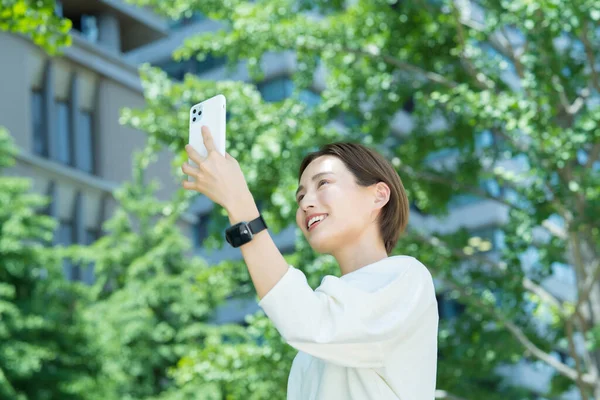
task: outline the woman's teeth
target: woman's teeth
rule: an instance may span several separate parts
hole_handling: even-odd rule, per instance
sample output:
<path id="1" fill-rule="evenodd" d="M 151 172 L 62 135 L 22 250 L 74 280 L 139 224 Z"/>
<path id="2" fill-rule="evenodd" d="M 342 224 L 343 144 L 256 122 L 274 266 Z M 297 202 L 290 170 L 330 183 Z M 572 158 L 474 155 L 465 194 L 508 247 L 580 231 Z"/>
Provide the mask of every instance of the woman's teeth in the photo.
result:
<path id="1" fill-rule="evenodd" d="M 320 219 L 321 220 L 316 220 L 316 222 L 312 223 L 308 228 L 309 231 L 313 229 L 315 226 L 319 224 L 326 219 L 326 216 Z"/>

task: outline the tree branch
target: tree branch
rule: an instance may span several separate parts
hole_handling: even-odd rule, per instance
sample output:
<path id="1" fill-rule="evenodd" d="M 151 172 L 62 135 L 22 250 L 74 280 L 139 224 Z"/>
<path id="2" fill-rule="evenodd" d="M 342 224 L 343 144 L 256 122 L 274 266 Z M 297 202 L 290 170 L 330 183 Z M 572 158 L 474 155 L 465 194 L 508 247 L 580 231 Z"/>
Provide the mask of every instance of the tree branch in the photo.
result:
<path id="1" fill-rule="evenodd" d="M 533 281 L 529 278 L 525 276 L 522 281 L 523 287 L 528 290 L 537 295 L 547 303 L 557 307 L 559 314 L 565 319 L 569 317 L 564 307 L 564 303 L 551 293 Z M 483 255 L 476 254 L 466 255 L 463 251 L 456 249 L 452 249 L 452 254 L 462 259 L 468 260 L 469 259 L 474 259 L 482 263 L 490 265 L 494 269 L 502 271 L 506 269 L 495 261 Z M 451 249 L 451 247 L 443 241 L 438 238 L 435 239 L 437 245 L 441 244 Z M 421 238 L 431 244 L 435 244 L 425 238 L 422 235 Z"/>
<path id="2" fill-rule="evenodd" d="M 569 346 L 569 350 L 571 355 L 575 361 L 577 376 L 576 383 L 579 389 L 581 396 L 582 400 L 589 400 L 587 389 L 584 384 L 582 378 L 583 374 L 582 370 L 581 361 L 575 347 L 574 342 L 573 336 L 574 336 L 572 323 L 569 319 L 566 324 L 566 330 Z"/>
<path id="3" fill-rule="evenodd" d="M 421 75 L 431 81 L 442 85 L 449 88 L 454 88 L 458 86 L 458 83 L 447 79 L 443 76 L 434 72 L 427 71 L 409 63 L 404 62 L 388 54 L 382 54 L 376 51 L 368 51 L 355 49 L 344 47 L 341 51 L 372 58 L 376 58 L 377 57 L 386 63 L 408 72 L 414 73 L 418 75 Z"/>
<path id="4" fill-rule="evenodd" d="M 493 85 L 490 85 L 491 80 L 481 72 L 478 72 L 465 54 L 466 42 L 466 37 L 461 16 L 460 11 L 457 7 L 456 2 L 451 2 L 452 12 L 455 18 L 458 41 L 461 47 L 460 57 L 469 73 L 475 80 L 479 88 L 483 90 L 492 89 Z"/>
<path id="5" fill-rule="evenodd" d="M 578 374 L 576 370 L 561 362 L 539 348 L 532 342 L 527 337 L 522 330 L 513 323 L 507 320 L 505 316 L 493 307 L 485 304 L 478 298 L 470 294 L 453 282 L 443 279 L 444 284 L 449 286 L 463 294 L 466 297 L 472 299 L 480 306 L 482 310 L 489 312 L 499 322 L 504 325 L 511 334 L 535 357 L 553 367 L 562 375 L 573 380 L 577 380 Z M 426 237 L 420 234 L 416 234 L 418 239 L 434 246 L 444 245 L 460 258 L 467 259 L 478 258 L 484 262 L 494 266 L 503 270 L 498 264 L 486 257 L 472 255 L 468 256 L 461 251 L 453 249 L 437 237 Z M 559 301 L 544 289 L 530 280 L 524 281 L 528 287 L 535 287 L 536 293 L 541 293 L 545 292 L 544 298 L 549 299 L 555 304 Z M 593 386 L 598 383 L 596 378 L 591 374 L 581 375 L 581 379 L 586 385 Z"/>
<path id="6" fill-rule="evenodd" d="M 554 84 L 559 88 L 557 90 L 562 107 L 565 111 L 569 118 L 569 122 L 572 123 L 574 115 L 582 109 L 585 104 L 585 100 L 588 98 L 591 93 L 591 91 L 587 88 L 582 89 L 580 94 L 571 105 L 568 99 L 564 87 L 560 81 L 560 79 L 557 75 L 553 75 L 551 79 Z"/>
<path id="7" fill-rule="evenodd" d="M 550 201 L 555 207 L 558 211 L 559 215 L 564 219 L 567 226 L 569 226 L 572 220 L 572 214 L 570 210 L 569 210 L 562 204 L 557 200 L 556 194 L 550 185 L 548 180 L 543 181 L 545 187 L 548 191 L 552 197 Z M 563 233 L 560 237 L 565 240 L 569 238 L 566 233 Z M 560 177 L 561 173 L 559 168 L 558 173 Z"/>
<path id="8" fill-rule="evenodd" d="M 590 89 L 589 88 L 585 88 L 581 90 L 581 94 L 575 99 L 573 103 L 566 108 L 567 113 L 571 115 L 575 115 L 576 114 L 582 109 L 585 104 L 585 100 L 588 98 L 591 93 Z"/>
<path id="9" fill-rule="evenodd" d="M 500 320 L 519 342 L 535 357 L 553 367 L 562 375 L 569 378 L 574 381 L 577 381 L 578 374 L 576 370 L 559 361 L 540 349 L 526 337 L 522 330 L 513 323 L 505 320 Z M 581 381 L 587 385 L 593 387 L 597 384 L 596 379 L 590 374 L 581 375 Z M 502 316 L 498 316 L 499 318 L 503 318 Z"/>
<path id="10" fill-rule="evenodd" d="M 598 73 L 595 68 L 595 59 L 593 49 L 588 37 L 588 32 L 589 34 L 587 23 L 588 21 L 584 20 L 582 23 L 582 32 L 581 39 L 584 46 L 585 51 L 587 59 L 590 65 L 591 75 L 591 80 L 593 85 L 598 92 L 600 92 L 600 84 L 598 76 Z"/>
<path id="11" fill-rule="evenodd" d="M 589 240 L 595 236 L 592 230 L 593 227 L 588 223 L 583 222 L 583 218 L 585 214 L 586 202 L 586 195 L 580 191 L 575 193 L 575 200 L 576 210 L 579 215 L 581 227 L 587 231 L 587 237 L 584 237 L 584 242 L 589 243 L 590 249 L 593 253 L 593 258 L 600 258 L 600 256 L 596 250 L 596 243 L 591 243 Z M 573 174 L 573 169 L 577 163 L 576 160 L 570 160 L 564 168 L 560 168 L 556 171 L 561 179 L 566 186 L 573 181 L 579 181 Z M 571 224 L 573 219 L 571 210 L 562 209 L 562 216 L 567 222 L 567 226 L 571 226 Z M 575 236 L 576 241 L 579 242 L 579 237 Z"/>
<path id="12" fill-rule="evenodd" d="M 570 106 L 570 104 L 568 99 L 566 95 L 564 87 L 560 81 L 560 78 L 556 75 L 552 75 L 551 80 L 553 84 L 557 86 L 558 91 L 557 89 L 559 99 L 564 110 L 568 110 Z"/>
<path id="13" fill-rule="evenodd" d="M 489 44 L 497 51 L 505 56 L 512 61 L 515 66 L 515 69 L 520 79 L 524 79 L 524 67 L 520 60 L 521 55 L 525 52 L 518 53 L 512 44 L 504 26 L 499 30 L 502 32 L 495 32 L 489 35 L 488 40 Z M 471 19 L 461 19 L 460 21 L 463 25 L 468 27 L 481 33 L 485 33 L 485 26 Z M 524 50 L 527 46 L 527 42 L 524 48 Z"/>
<path id="14" fill-rule="evenodd" d="M 542 222 L 542 226 L 550 233 L 556 237 L 561 238 L 559 239 L 565 240 L 568 238 L 566 233 L 564 229 L 559 228 L 559 227 L 548 220 L 546 220 Z"/>
<path id="15" fill-rule="evenodd" d="M 549 292 L 541 286 L 534 282 L 528 277 L 524 276 L 522 282 L 524 288 L 539 296 L 543 300 L 557 307 L 559 314 L 566 318 L 567 316 L 564 307 L 564 303 L 551 293 Z M 489 258 L 482 255 L 474 254 L 468 256 L 460 250 L 453 249 L 453 254 L 462 259 L 475 259 L 482 263 L 487 264 L 497 270 L 503 270 L 506 269 L 498 263 Z M 450 246 L 443 243 L 448 247 Z"/>
<path id="16" fill-rule="evenodd" d="M 332 49 L 326 44 L 322 46 L 315 45 L 307 41 L 297 47 L 315 51 L 333 50 L 337 53 L 341 51 L 369 58 L 376 60 L 380 60 L 399 69 L 419 75 L 423 76 L 432 82 L 440 84 L 450 89 L 458 87 L 458 83 L 448 79 L 437 73 L 425 70 L 419 67 L 401 60 L 389 54 L 381 53 L 379 49 L 367 49 L 363 50 L 344 46 L 340 48 Z"/>
<path id="17" fill-rule="evenodd" d="M 524 68 L 519 56 L 517 56 L 516 52 L 510 41 L 510 38 L 504 26 L 501 29 L 503 37 L 506 41 L 506 43 L 508 50 L 506 53 L 509 57 L 515 66 L 515 70 L 516 70 L 518 75 L 521 80 L 524 79 Z"/>
<path id="18" fill-rule="evenodd" d="M 467 294 L 464 289 L 452 282 L 444 280 L 445 284 L 460 292 L 466 297 L 473 299 L 481 309 L 493 315 L 494 319 L 501 323 L 517 340 L 524 347 L 535 357 L 556 369 L 560 374 L 574 381 L 578 379 L 578 372 L 574 369 L 556 359 L 536 346 L 525 334 L 523 330 L 510 321 L 501 313 L 492 306 L 485 305 L 480 299 L 473 295 Z M 597 384 L 597 380 L 590 374 L 585 374 L 581 376 L 581 381 L 587 385 L 593 387 Z"/>
<path id="19" fill-rule="evenodd" d="M 593 163 L 597 161 L 600 155 L 600 142 L 599 142 L 594 145 L 594 146 L 590 152 L 586 163 L 585 166 L 587 168 L 591 168 L 593 164 Z"/>
<path id="20" fill-rule="evenodd" d="M 591 375 L 597 380 L 599 376 L 598 372 L 598 368 L 596 364 L 592 359 L 590 352 L 584 350 L 583 355 L 586 367 L 589 368 Z M 575 314 L 582 332 L 586 332 L 589 330 L 589 326 L 587 322 L 579 309 L 575 309 Z"/>
<path id="21" fill-rule="evenodd" d="M 586 280 L 582 283 L 580 292 L 573 313 L 570 315 L 569 320 L 573 320 L 577 314 L 576 312 L 581 306 L 581 305 L 587 301 L 592 290 L 594 285 L 597 284 L 598 280 L 600 277 L 600 260 L 595 260 L 592 264 L 591 268 L 592 272 L 588 275 Z"/>
<path id="22" fill-rule="evenodd" d="M 517 142 L 512 138 L 502 131 L 496 128 L 491 128 L 490 130 L 494 135 L 499 136 L 501 137 L 512 145 L 518 150 L 526 154 L 529 150 L 529 146 Z"/>
<path id="23" fill-rule="evenodd" d="M 492 200 L 511 208 L 526 212 L 526 211 L 516 205 L 511 203 L 505 199 L 494 196 L 479 188 L 472 187 L 438 175 L 419 172 L 417 172 L 411 167 L 401 163 L 400 171 L 414 178 L 414 177 L 432 182 L 443 184 L 449 186 L 454 189 L 461 189 L 468 193 Z M 549 233 L 566 241 L 567 237 L 566 232 L 548 220 L 542 221 L 542 226 L 547 229 Z M 505 184 L 506 186 L 516 190 L 518 189 L 511 185 Z"/>
<path id="24" fill-rule="evenodd" d="M 414 178 L 414 177 L 432 182 L 443 184 L 449 186 L 454 189 L 461 189 L 468 193 L 496 201 L 509 207 L 521 210 L 522 209 L 502 198 L 493 196 L 481 189 L 457 182 L 438 175 L 424 172 L 417 172 L 411 167 L 405 164 L 401 164 L 399 168 L 401 171 Z"/>
<path id="25" fill-rule="evenodd" d="M 522 283 L 525 289 L 529 290 L 537 295 L 545 302 L 555 306 L 563 317 L 567 317 L 563 302 L 556 297 L 541 286 L 537 284 L 530 279 L 524 276 Z"/>

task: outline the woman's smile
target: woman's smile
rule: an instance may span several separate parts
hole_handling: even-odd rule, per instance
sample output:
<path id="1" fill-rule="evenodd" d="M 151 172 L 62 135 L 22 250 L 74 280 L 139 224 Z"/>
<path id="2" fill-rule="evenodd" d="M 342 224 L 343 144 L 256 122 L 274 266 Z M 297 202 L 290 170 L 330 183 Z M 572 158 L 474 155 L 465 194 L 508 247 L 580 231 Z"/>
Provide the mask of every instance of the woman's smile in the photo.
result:
<path id="1" fill-rule="evenodd" d="M 326 215 L 323 219 L 312 224 L 308 229 L 309 233 L 310 232 L 315 229 L 317 225 L 320 225 L 326 218 L 327 220 L 327 216 Z"/>

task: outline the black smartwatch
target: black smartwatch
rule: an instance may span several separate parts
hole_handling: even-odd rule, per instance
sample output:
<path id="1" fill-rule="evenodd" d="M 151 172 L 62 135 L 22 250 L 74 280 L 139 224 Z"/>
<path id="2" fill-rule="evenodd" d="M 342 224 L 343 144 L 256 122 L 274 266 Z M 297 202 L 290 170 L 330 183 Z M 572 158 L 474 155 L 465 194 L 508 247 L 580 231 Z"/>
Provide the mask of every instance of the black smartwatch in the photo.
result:
<path id="1" fill-rule="evenodd" d="M 267 228 L 267 226 L 261 214 L 257 218 L 249 222 L 240 222 L 228 228 L 227 228 L 225 236 L 228 243 L 235 248 L 239 247 L 246 243 L 250 242 L 255 234 Z"/>

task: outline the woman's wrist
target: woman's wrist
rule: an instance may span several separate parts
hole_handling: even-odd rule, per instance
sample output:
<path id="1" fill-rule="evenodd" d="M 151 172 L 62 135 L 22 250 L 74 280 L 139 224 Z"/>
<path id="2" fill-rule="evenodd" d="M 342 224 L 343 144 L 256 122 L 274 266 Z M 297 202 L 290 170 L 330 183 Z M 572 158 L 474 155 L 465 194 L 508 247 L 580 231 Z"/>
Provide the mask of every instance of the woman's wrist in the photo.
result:
<path id="1" fill-rule="evenodd" d="M 226 208 L 230 221 L 231 225 L 244 221 L 249 222 L 259 217 L 260 213 L 252 195 L 250 192 L 249 192 L 244 195 L 239 197 L 234 201 Z"/>

